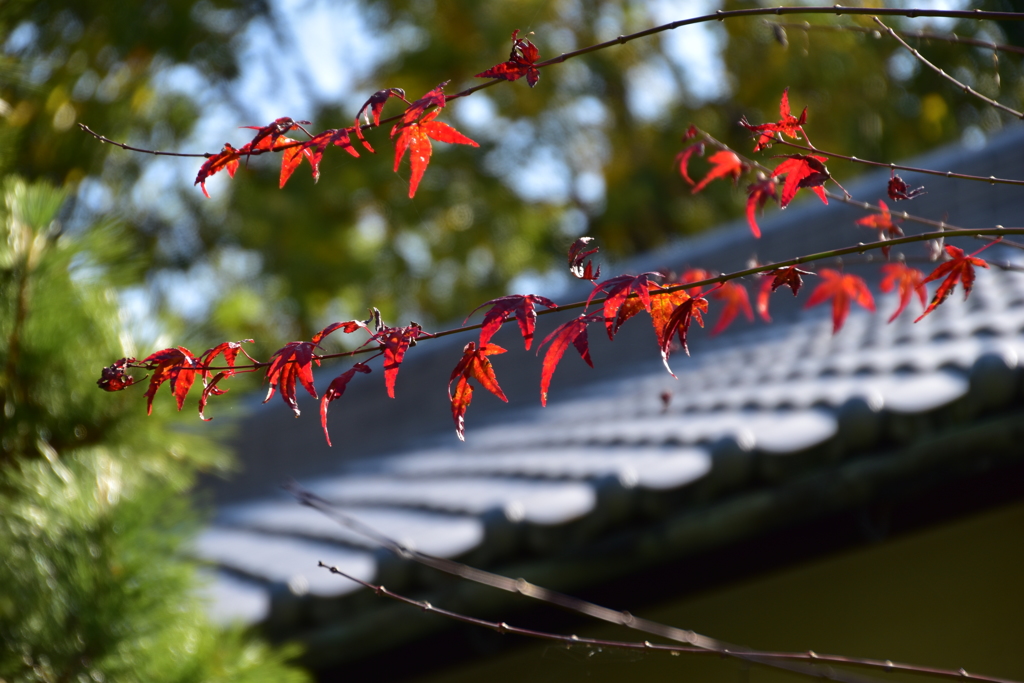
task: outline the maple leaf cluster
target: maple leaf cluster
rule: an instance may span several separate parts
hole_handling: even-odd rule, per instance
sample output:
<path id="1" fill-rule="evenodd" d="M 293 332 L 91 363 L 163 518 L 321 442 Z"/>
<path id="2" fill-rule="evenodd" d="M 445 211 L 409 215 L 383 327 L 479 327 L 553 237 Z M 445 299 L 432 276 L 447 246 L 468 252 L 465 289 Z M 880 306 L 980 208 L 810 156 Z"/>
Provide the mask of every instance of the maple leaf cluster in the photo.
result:
<path id="1" fill-rule="evenodd" d="M 831 302 L 834 335 L 841 330 L 853 303 L 873 312 L 876 304 L 862 277 L 826 267 L 816 273 L 788 265 L 758 267 L 760 282 L 754 307 L 745 285 L 736 278 L 692 268 L 677 276 L 654 272 L 618 275 L 601 281 L 591 237 L 580 237 L 568 248 L 567 265 L 572 276 L 593 283 L 588 299 L 575 305 L 584 312 L 554 328 L 536 348 L 544 352 L 540 376 L 540 403 L 546 405 L 554 372 L 570 346 L 592 367 L 587 328 L 599 322 L 612 342 L 627 321 L 644 312 L 650 317 L 663 364 L 670 375 L 669 355 L 679 348 L 689 355 L 688 338 L 692 323 L 702 328 L 712 302 L 720 311 L 710 334 L 722 334 L 740 315 L 753 322 L 755 309 L 764 322 L 770 322 L 769 296 L 784 286 L 797 296 L 807 275 L 821 278 L 806 301 L 806 308 Z M 227 393 L 219 384 L 237 373 L 264 370 L 268 389 L 264 404 L 277 392 L 298 417 L 297 387 L 320 401 L 321 422 L 327 443 L 331 443 L 327 422 L 329 405 L 342 397 L 356 375 L 372 373 L 369 362 L 381 356 L 386 393 L 394 399 L 398 372 L 409 349 L 430 335 L 415 323 L 400 327 L 386 326 L 375 308 L 370 319 L 331 323 L 308 340 L 288 342 L 262 364 L 247 354 L 241 344 L 252 341 L 224 342 L 196 356 L 182 345 L 157 351 L 141 361 L 124 357 L 103 370 L 97 385 L 106 391 L 119 391 L 141 382 L 127 373 L 132 368 L 148 369 L 147 413 L 159 388 L 167 383 L 179 411 L 198 376 L 202 385 L 198 411 L 202 420 L 210 397 Z M 205 180 L 224 169 L 233 178 L 243 158 L 276 151 L 282 153 L 281 188 L 305 158 L 316 182 L 322 157 L 328 147 L 339 147 L 358 159 L 353 137 L 371 154 L 375 151 L 363 133 L 364 127 L 379 127 L 384 106 L 394 98 L 407 104 L 389 133 L 395 145 L 394 171 L 398 171 L 407 152 L 410 160 L 409 198 L 413 198 L 430 162 L 433 141 L 478 146 L 476 142 L 436 118 L 446 106 L 445 81 L 411 103 L 401 88 L 377 90 L 360 108 L 351 127 L 310 134 L 305 127 L 310 122 L 283 117 L 255 130 L 255 136 L 238 150 L 227 143 L 219 153 L 208 156 L 195 181 L 208 197 Z M 784 209 L 802 189 L 808 189 L 828 205 L 824 184 L 833 179 L 821 154 L 776 155 L 783 160 L 769 170 L 727 148 L 691 125 L 682 138 L 687 146 L 676 156 L 675 165 L 695 195 L 715 181 L 729 179 L 735 186 L 746 173 L 757 172 L 747 191 L 746 216 L 754 237 L 761 237 L 755 216 L 771 199 Z M 558 309 L 556 302 L 535 294 L 512 294 L 480 304 L 469 316 L 485 307 L 478 340 L 467 343 L 449 378 L 448 394 L 458 439 L 465 439 L 465 417 L 477 385 L 507 403 L 491 358 L 508 351 L 490 341 L 504 324 L 516 321 L 527 352 L 534 342 L 539 307 L 544 314 Z M 883 264 L 881 291 L 898 293 L 899 303 L 889 322 L 901 315 L 916 295 L 923 308 L 919 322 L 950 296 L 959 282 L 967 298 L 975 281 L 975 268 L 989 265 L 976 255 L 995 241 L 970 254 L 952 245 L 934 247 L 945 260 L 928 275 L 901 262 Z M 742 118 L 739 124 L 755 135 L 754 153 L 788 137 L 806 140 L 807 108 L 797 117 L 791 113 L 787 88 L 781 96 L 779 121 L 755 125 Z M 509 60 L 476 75 L 513 81 L 525 76 L 531 88 L 539 82 L 537 46 L 514 31 Z M 333 378 L 321 398 L 316 390 L 313 370 L 324 358 L 363 352 L 377 352 Z M 877 212 L 856 221 L 858 226 L 876 231 L 879 242 L 904 236 L 885 202 L 879 199 Z M 321 342 L 333 332 L 351 334 L 362 329 L 368 339 L 352 353 L 324 355 Z M 909 200 L 923 193 L 923 188 L 909 188 L 893 170 L 886 190 L 891 201 Z M 712 166 L 698 182 L 689 177 L 688 165 L 710 145 L 721 147 L 706 159 Z M 941 280 L 928 305 L 926 284 Z M 310 139 L 298 142 L 286 134 L 299 130 Z M 235 364 L 240 352 L 252 363 L 243 367 Z M 883 256 L 889 258 L 889 245 L 883 245 Z"/>
<path id="2" fill-rule="evenodd" d="M 194 182 L 208 198 L 206 180 L 220 171 L 226 171 L 232 179 L 238 170 L 241 159 L 270 152 L 282 152 L 279 187 L 283 188 L 304 158 L 310 163 L 314 182 L 319 181 L 321 160 L 327 147 L 339 147 L 357 159 L 360 155 L 352 143 L 353 135 L 370 154 L 376 152 L 364 136 L 363 127 L 379 127 L 384 106 L 393 97 L 401 100 L 408 105 L 389 134 L 395 145 L 394 171 L 398 171 L 405 154 L 409 152 L 410 164 L 409 198 L 413 198 L 432 157 L 432 141 L 479 147 L 477 143 L 448 124 L 435 120 L 446 103 L 444 82 L 410 104 L 403 89 L 395 87 L 382 89 L 372 94 L 359 110 L 351 127 L 332 129 L 313 135 L 304 127 L 310 121 L 296 121 L 289 117 L 281 117 L 265 126 L 242 126 L 257 131 L 253 138 L 239 149 L 226 142 L 219 153 L 207 154 Z M 477 78 L 492 78 L 514 81 L 525 76 L 531 88 L 537 85 L 540 75 L 536 63 L 539 58 L 539 49 L 527 38 L 520 38 L 518 29 L 512 33 L 512 47 L 508 61 L 496 65 L 478 74 Z M 300 130 L 308 136 L 309 140 L 299 141 L 285 135 L 294 130 Z"/>

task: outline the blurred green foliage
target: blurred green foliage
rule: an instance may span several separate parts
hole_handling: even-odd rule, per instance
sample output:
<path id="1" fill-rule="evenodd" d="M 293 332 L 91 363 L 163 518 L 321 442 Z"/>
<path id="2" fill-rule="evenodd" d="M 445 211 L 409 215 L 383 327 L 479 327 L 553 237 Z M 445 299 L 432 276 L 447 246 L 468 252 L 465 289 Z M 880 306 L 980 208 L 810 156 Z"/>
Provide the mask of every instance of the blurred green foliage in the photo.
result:
<path id="1" fill-rule="evenodd" d="M 117 223 L 110 222 L 65 235 L 59 218 L 66 194 L 41 181 L 30 184 L 12 175 L 3 179 L 0 220 L 0 548 L 0 679 L 14 681 L 116 680 L 121 681 L 302 681 L 305 675 L 284 663 L 291 650 L 274 651 L 238 630 L 223 631 L 209 622 L 197 593 L 195 566 L 181 555 L 182 543 L 198 521 L 186 494 L 199 471 L 222 470 L 229 464 L 223 452 L 208 440 L 171 429 L 168 416 L 147 419 L 135 395 L 105 395 L 96 388 L 97 370 L 117 356 L 133 354 L 133 341 L 120 320 L 116 284 L 132 277 L 125 266 L 131 243 Z"/>
<path id="2" fill-rule="evenodd" d="M 807 16 L 781 20 L 759 17 L 681 29 L 598 52 L 544 70 L 537 88 L 508 82 L 451 104 L 442 116 L 482 144 L 480 150 L 439 146 L 416 198 L 407 199 L 408 165 L 393 173 L 387 126 L 368 135 L 380 154 L 356 160 L 329 149 L 318 186 L 300 171 L 284 190 L 276 191 L 277 165 L 265 159 L 231 183 L 223 240 L 255 252 L 297 324 L 294 333 L 306 335 L 330 320 L 362 315 L 368 305 L 377 305 L 388 317 L 420 315 L 425 322 L 457 319 L 486 299 L 503 294 L 516 274 L 558 267 L 569 241 L 582 234 L 596 235 L 607 254 L 618 257 L 657 248 L 673 238 L 706 230 L 743 212 L 745 189 L 717 183 L 695 197 L 673 168 L 681 136 L 691 121 L 742 152 L 752 149 L 747 134 L 736 123 L 744 114 L 753 122 L 776 120 L 781 92 L 788 86 L 795 111 L 809 107 L 807 131 L 821 149 L 883 161 L 896 161 L 965 135 L 994 133 L 1007 119 L 922 68 L 897 43 L 874 32 L 868 17 Z M 507 58 L 511 29 L 531 30 L 543 58 L 659 24 L 665 17 L 653 3 L 610 0 L 601 2 L 376 0 L 363 6 L 374 34 L 391 39 L 396 55 L 358 86 L 362 98 L 383 87 L 403 87 L 412 99 L 448 78 L 450 94 L 474 82 L 473 74 Z M 914 39 L 930 58 L 985 93 L 1018 108 L 1023 100 L 1019 56 L 951 43 Z M 695 33 L 720 50 L 723 80 L 715 92 L 702 92 L 673 39 Z M 217 315 L 231 327 L 230 338 L 245 336 L 263 313 L 250 298 L 225 298 Z M 355 112 L 330 103 L 310 117 L 318 129 L 350 125 Z M 952 25 L 957 35 L 1007 41 L 1002 28 L 987 21 Z M 831 169 L 842 181 L 863 170 L 852 164 L 833 162 Z M 911 30 L 926 26 L 919 21 L 893 19 L 891 26 Z M 764 163 L 790 150 L 778 147 L 763 154 Z M 690 170 L 698 178 L 709 166 L 695 159 Z M 484 123 L 459 111 L 486 112 Z M 724 9 L 755 6 L 730 0 Z M 695 13 L 683 4 L 675 19 Z M 398 113 L 400 104 L 391 103 L 384 114 Z"/>

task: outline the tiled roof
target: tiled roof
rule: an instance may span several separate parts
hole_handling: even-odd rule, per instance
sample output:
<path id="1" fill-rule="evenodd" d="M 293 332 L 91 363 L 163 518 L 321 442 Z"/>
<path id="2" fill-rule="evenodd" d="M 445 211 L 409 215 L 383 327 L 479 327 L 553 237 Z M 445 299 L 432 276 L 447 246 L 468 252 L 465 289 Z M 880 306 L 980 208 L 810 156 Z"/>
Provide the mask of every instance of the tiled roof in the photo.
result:
<path id="1" fill-rule="evenodd" d="M 692 357 L 672 357 L 675 381 L 664 371 L 648 329 L 631 332 L 594 352 L 614 376 L 576 366 L 556 372 L 550 406 L 472 406 L 466 444 L 457 443 L 446 420 L 435 424 L 444 440 L 412 427 L 402 446 L 305 473 L 301 483 L 351 516 L 404 545 L 432 555 L 492 566 L 527 558 L 534 562 L 536 583 L 559 575 L 556 568 L 615 534 L 628 536 L 632 554 L 578 579 L 584 583 L 762 531 L 774 525 L 865 501 L 880 487 L 977 456 L 977 448 L 998 462 L 1024 459 L 1019 437 L 1024 390 L 1018 363 L 1024 355 L 1024 272 L 982 270 L 968 302 L 955 295 L 920 324 L 908 313 L 886 325 L 896 299 L 880 296 L 878 315 L 855 310 L 836 337 L 826 310 L 787 311 L 780 292 L 777 322 L 692 341 Z M 363 616 L 381 608 L 379 601 L 356 602 L 360 589 L 316 567 L 319 560 L 393 589 L 424 589 L 422 573 L 363 537 L 280 495 L 227 503 L 196 543 L 196 554 L 216 565 L 210 589 L 212 611 L 220 618 L 269 623 L 274 629 L 336 646 L 326 658 L 338 657 Z M 814 248 L 816 232 L 849 227 L 817 205 L 803 205 L 764 221 L 766 240 L 782 239 L 802 253 Z M 744 226 L 734 226 L 725 233 L 674 248 L 656 262 L 680 266 L 690 259 L 723 264 L 752 248 Z M 1024 129 L 1006 132 L 984 158 L 998 176 L 1024 177 Z M 940 192 L 939 181 L 907 210 L 924 213 L 970 205 L 963 196 Z M 983 203 L 981 221 L 1010 223 L 1024 202 L 1002 191 L 999 201 Z M 953 149 L 929 161 L 969 171 L 983 157 Z M 406 359 L 443 377 L 452 364 L 439 352 Z M 255 419 L 263 430 L 297 428 L 260 411 Z M 871 176 L 852 188 L 856 196 L 869 196 L 884 180 Z M 395 410 L 377 430 L 402 432 L 405 414 Z M 987 441 L 974 435 L 967 449 L 962 432 L 985 419 Z M 255 455 L 263 442 L 255 425 L 242 454 Z M 528 376 L 535 401 L 536 360 L 527 354 Z M 319 437 L 318 425 L 303 419 L 296 427 Z M 371 403 L 386 411 L 387 399 L 367 396 L 359 409 Z M 349 629 L 341 636 L 334 623 L 343 612 Z M 352 434 L 367 426 L 355 420 L 341 427 Z M 847 245 L 857 230 L 848 229 L 834 240 Z M 274 456 L 301 459 L 303 453 L 285 452 Z"/>

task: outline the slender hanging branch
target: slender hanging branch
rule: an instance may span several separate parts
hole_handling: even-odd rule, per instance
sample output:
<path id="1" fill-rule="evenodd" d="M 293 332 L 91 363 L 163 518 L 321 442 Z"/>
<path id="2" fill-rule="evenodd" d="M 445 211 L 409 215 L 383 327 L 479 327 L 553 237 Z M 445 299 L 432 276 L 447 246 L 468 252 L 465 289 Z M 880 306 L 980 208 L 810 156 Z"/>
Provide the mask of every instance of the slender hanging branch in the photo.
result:
<path id="1" fill-rule="evenodd" d="M 505 622 L 493 622 L 439 607 L 427 601 L 416 600 L 351 575 L 338 568 L 320 561 L 318 566 L 373 591 L 375 595 L 397 601 L 425 612 L 433 613 L 455 621 L 491 630 L 501 634 L 511 634 L 558 643 L 571 647 L 602 648 L 665 653 L 676 655 L 714 655 L 731 654 L 728 650 L 721 652 L 695 647 L 654 643 L 647 641 L 623 641 L 558 634 L 513 626 Z M 951 670 L 882 660 L 866 659 L 809 652 L 779 652 L 755 650 L 748 652 L 765 661 L 787 660 L 855 666 L 891 672 L 895 671 L 961 680 L 966 677 L 982 683 L 1017 683 L 1013 681 L 971 673 L 962 670 Z M 825 678 L 829 678 L 828 674 L 819 674 Z"/>
<path id="2" fill-rule="evenodd" d="M 110 144 L 125 150 L 160 156 L 199 158 L 208 158 L 213 155 L 210 153 L 182 153 L 153 150 L 131 146 L 120 142 L 115 141 L 95 132 L 83 123 L 78 123 L 79 128 L 94 137 L 102 143 Z"/>
<path id="3" fill-rule="evenodd" d="M 991 106 L 1014 116 L 1019 119 L 1024 119 L 1024 114 L 998 102 L 982 94 L 973 88 L 961 82 L 928 60 L 916 49 L 911 46 L 894 31 L 886 25 L 876 16 L 872 19 L 886 31 L 889 35 L 906 49 L 917 59 L 933 71 L 950 82 L 959 89 L 983 101 Z"/>

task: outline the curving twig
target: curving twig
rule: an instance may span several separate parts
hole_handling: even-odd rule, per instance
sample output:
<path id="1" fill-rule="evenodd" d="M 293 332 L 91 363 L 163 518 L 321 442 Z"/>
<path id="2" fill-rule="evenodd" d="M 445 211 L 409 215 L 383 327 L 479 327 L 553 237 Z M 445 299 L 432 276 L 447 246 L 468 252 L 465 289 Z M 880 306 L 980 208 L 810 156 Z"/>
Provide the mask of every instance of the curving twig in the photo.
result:
<path id="1" fill-rule="evenodd" d="M 427 612 L 433 613 L 459 622 L 492 630 L 502 634 L 511 634 L 554 642 L 570 647 L 601 648 L 694 655 L 711 655 L 734 654 L 727 650 L 720 652 L 697 647 L 652 643 L 648 641 L 622 641 L 557 634 L 513 626 L 505 622 L 493 622 L 439 607 L 426 601 L 416 600 L 351 575 L 320 560 L 318 566 L 371 590 L 375 595 L 391 599 Z M 881 670 L 887 672 L 897 671 L 953 679 L 969 679 L 983 683 L 1016 683 L 1010 680 L 969 673 L 962 669 L 956 670 L 928 667 L 890 661 L 821 654 L 812 651 L 804 652 L 778 652 L 757 650 L 746 652 L 766 661 L 796 661 L 848 665 Z M 825 678 L 831 678 L 826 674 L 818 674 Z"/>
<path id="2" fill-rule="evenodd" d="M 961 82 L 928 60 L 916 49 L 911 46 L 893 30 L 887 26 L 877 16 L 872 19 L 915 57 L 933 71 L 953 84 L 954 86 L 996 108 L 1012 115 L 1019 119 L 1024 119 L 1024 113 L 1020 112 L 998 102 L 982 94 L 973 88 Z"/>

